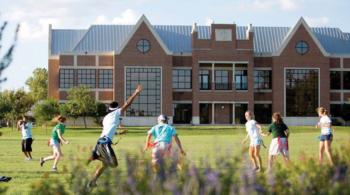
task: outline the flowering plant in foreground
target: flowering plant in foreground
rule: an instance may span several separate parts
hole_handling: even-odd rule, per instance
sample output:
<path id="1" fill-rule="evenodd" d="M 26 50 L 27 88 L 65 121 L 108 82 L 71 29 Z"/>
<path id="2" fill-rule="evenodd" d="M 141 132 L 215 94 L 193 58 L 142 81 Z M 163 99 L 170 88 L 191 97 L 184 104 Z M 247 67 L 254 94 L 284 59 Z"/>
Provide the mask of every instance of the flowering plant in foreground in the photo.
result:
<path id="1" fill-rule="evenodd" d="M 97 188 L 90 190 L 86 188 L 90 175 L 85 169 L 84 165 L 78 163 L 79 161 L 74 161 L 73 171 L 68 179 L 69 186 L 65 189 L 59 181 L 49 182 L 51 178 L 46 178 L 42 181 L 32 186 L 32 191 L 39 195 L 41 190 L 45 194 L 141 194 L 233 194 L 350 194 L 350 176 L 348 168 L 350 164 L 350 144 L 340 149 L 341 153 L 339 151 L 335 152 L 335 158 L 336 166 L 332 167 L 325 165 L 319 166 L 316 161 L 302 154 L 291 164 L 287 167 L 283 167 L 277 163 L 273 171 L 256 173 L 250 166 L 245 153 L 240 157 L 235 157 L 226 155 L 221 157 L 216 158 L 216 162 L 212 163 L 202 160 L 198 163 L 193 163 L 186 161 L 175 153 L 167 160 L 163 162 L 157 172 L 153 171 L 150 159 L 146 158 L 143 154 L 135 155 L 124 154 L 122 157 L 126 162 L 126 171 L 121 171 L 118 169 L 110 169 L 105 176 L 100 179 Z M 50 188 L 56 189 L 56 193 L 51 193 Z"/>

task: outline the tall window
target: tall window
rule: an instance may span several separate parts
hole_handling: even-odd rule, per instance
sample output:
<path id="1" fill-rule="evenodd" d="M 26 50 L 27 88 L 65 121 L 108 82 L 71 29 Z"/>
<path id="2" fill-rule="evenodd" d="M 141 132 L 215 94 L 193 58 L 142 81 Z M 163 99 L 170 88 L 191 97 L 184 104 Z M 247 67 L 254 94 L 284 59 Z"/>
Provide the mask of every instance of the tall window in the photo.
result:
<path id="1" fill-rule="evenodd" d="M 287 69 L 286 72 L 286 115 L 289 116 L 315 116 L 316 114 L 315 110 L 318 106 L 319 97 L 318 92 L 319 94 L 318 79 L 318 70 L 314 69 Z"/>
<path id="2" fill-rule="evenodd" d="M 246 112 L 248 108 L 248 104 L 243 103 L 241 104 L 237 104 L 239 103 L 235 104 L 235 124 L 244 124 L 246 121 L 245 116 L 245 112 Z"/>
<path id="3" fill-rule="evenodd" d="M 272 104 L 255 104 L 254 106 L 254 110 L 255 120 L 259 123 L 263 124 L 267 124 L 271 123 L 272 109 Z"/>
<path id="4" fill-rule="evenodd" d="M 330 88 L 333 89 L 341 89 L 341 72 L 339 71 L 331 71 L 330 74 Z"/>
<path id="5" fill-rule="evenodd" d="M 247 70 L 235 70 L 235 82 L 236 90 L 247 90 L 248 88 L 248 87 Z"/>
<path id="6" fill-rule="evenodd" d="M 114 88 L 113 87 L 113 70 L 111 69 L 103 69 L 99 70 L 99 88 L 106 89 Z"/>
<path id="7" fill-rule="evenodd" d="M 343 89 L 349 90 L 350 88 L 350 71 L 344 71 L 343 74 Z"/>
<path id="8" fill-rule="evenodd" d="M 70 88 L 74 86 L 74 69 L 60 69 L 59 74 L 59 84 L 60 88 Z"/>
<path id="9" fill-rule="evenodd" d="M 254 73 L 254 89 L 270 89 L 272 88 L 271 77 L 271 71 L 269 70 L 255 70 Z"/>
<path id="10" fill-rule="evenodd" d="M 199 78 L 200 90 L 209 90 L 210 88 L 210 74 L 209 70 L 200 70 L 199 73 Z"/>
<path id="11" fill-rule="evenodd" d="M 78 86 L 83 85 L 89 88 L 96 88 L 96 70 L 94 69 L 78 69 L 77 72 L 77 76 Z"/>
<path id="12" fill-rule="evenodd" d="M 173 81 L 173 89 L 191 89 L 192 87 L 192 81 L 191 83 L 192 78 L 192 74 L 190 69 L 174 69 L 173 72 L 173 77 L 172 75 Z"/>
<path id="13" fill-rule="evenodd" d="M 192 119 L 192 105 L 190 104 L 174 104 L 174 115 L 173 122 L 177 124 L 187 124 L 191 123 Z"/>
<path id="14" fill-rule="evenodd" d="M 218 90 L 228 90 L 229 88 L 229 72 L 226 70 L 216 70 L 215 73 L 215 89 Z"/>
<path id="15" fill-rule="evenodd" d="M 126 71 L 126 97 L 131 96 L 135 89 L 137 84 L 141 84 L 143 87 L 141 94 L 137 97 L 133 103 L 128 109 L 126 113 L 127 116 L 158 116 L 161 111 L 161 68 L 127 68 Z"/>

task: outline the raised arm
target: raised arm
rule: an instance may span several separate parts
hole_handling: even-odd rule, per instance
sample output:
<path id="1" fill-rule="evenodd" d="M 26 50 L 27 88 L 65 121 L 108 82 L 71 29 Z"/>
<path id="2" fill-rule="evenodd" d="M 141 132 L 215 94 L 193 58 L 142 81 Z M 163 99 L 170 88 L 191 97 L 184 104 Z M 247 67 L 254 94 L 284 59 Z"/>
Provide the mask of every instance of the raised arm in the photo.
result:
<path id="1" fill-rule="evenodd" d="M 132 103 L 137 96 L 138 95 L 139 95 L 142 90 L 142 86 L 140 85 L 138 85 L 133 94 L 129 97 L 121 108 L 121 111 L 124 112 Z"/>

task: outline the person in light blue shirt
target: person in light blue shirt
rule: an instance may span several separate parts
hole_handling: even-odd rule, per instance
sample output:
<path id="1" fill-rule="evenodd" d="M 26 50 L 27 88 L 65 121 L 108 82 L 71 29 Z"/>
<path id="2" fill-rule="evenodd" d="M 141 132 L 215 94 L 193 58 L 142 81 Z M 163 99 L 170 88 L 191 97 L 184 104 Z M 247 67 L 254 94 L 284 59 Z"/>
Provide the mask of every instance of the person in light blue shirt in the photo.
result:
<path id="1" fill-rule="evenodd" d="M 168 124 L 168 117 L 165 115 L 160 115 L 158 118 L 158 124 L 152 127 L 148 132 L 144 149 L 145 151 L 149 148 L 152 148 L 152 163 L 155 168 L 161 161 L 162 161 L 164 157 L 170 154 L 172 146 L 172 139 L 174 138 L 175 141 L 177 145 L 180 150 L 181 154 L 185 155 L 180 139 L 179 139 L 176 131 L 175 128 Z M 154 141 L 152 143 L 152 137 Z"/>
<path id="2" fill-rule="evenodd" d="M 31 156 L 32 149 L 32 145 L 33 141 L 32 136 L 32 126 L 33 128 L 32 122 L 29 121 L 27 116 L 23 116 L 23 119 L 19 121 L 18 120 L 17 127 L 20 132 L 21 130 L 22 138 L 21 146 L 22 148 L 22 152 L 23 152 L 25 156 L 25 160 L 32 160 L 32 154 Z"/>

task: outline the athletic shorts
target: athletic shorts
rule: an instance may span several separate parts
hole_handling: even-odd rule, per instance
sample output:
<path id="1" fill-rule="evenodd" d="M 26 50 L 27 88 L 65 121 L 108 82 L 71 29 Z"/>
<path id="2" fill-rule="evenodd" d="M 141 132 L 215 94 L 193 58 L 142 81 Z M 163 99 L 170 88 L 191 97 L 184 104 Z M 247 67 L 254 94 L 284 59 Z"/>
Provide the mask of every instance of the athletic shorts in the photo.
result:
<path id="1" fill-rule="evenodd" d="M 270 145 L 269 151 L 269 155 L 277 155 L 282 154 L 284 156 L 289 157 L 289 153 L 288 140 L 287 138 L 283 138 L 277 137 L 279 138 L 273 138 Z"/>
<path id="2" fill-rule="evenodd" d="M 32 152 L 32 147 L 31 147 L 33 140 L 32 138 L 26 138 L 28 139 L 23 139 L 21 144 L 22 148 L 22 152 Z"/>
<path id="3" fill-rule="evenodd" d="M 156 143 L 152 150 L 152 163 L 160 163 L 163 159 L 166 156 L 170 154 L 171 150 L 171 144 L 170 144 L 163 142 L 160 142 Z"/>
<path id="4" fill-rule="evenodd" d="M 258 146 L 262 144 L 262 140 L 260 139 L 254 139 L 250 140 L 250 147 L 253 147 Z"/>
<path id="5" fill-rule="evenodd" d="M 117 158 L 111 145 L 112 143 L 112 141 L 107 137 L 101 137 L 103 138 L 99 138 L 95 147 L 92 153 L 92 160 L 99 160 L 103 162 L 106 166 L 114 167 L 118 166 L 118 163 Z"/>

